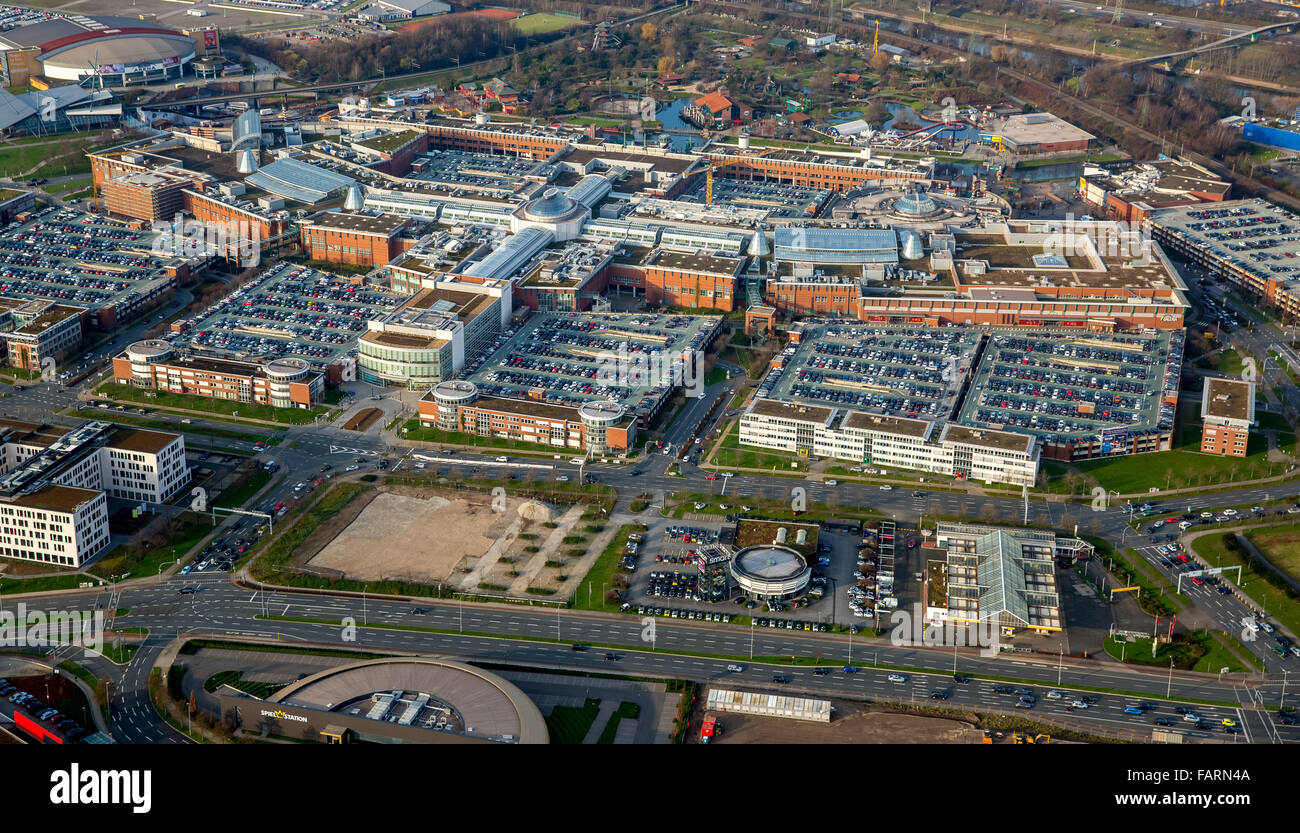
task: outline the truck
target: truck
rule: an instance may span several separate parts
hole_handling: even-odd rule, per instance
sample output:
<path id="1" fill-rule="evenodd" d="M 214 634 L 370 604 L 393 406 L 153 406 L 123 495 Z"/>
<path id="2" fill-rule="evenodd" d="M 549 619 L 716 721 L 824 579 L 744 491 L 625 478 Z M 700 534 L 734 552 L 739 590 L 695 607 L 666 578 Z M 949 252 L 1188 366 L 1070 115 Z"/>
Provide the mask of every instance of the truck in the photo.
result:
<path id="1" fill-rule="evenodd" d="M 700 739 L 700 744 L 708 744 L 713 737 L 720 733 L 720 726 L 717 721 L 715 716 L 711 714 L 706 714 L 701 728 Z"/>

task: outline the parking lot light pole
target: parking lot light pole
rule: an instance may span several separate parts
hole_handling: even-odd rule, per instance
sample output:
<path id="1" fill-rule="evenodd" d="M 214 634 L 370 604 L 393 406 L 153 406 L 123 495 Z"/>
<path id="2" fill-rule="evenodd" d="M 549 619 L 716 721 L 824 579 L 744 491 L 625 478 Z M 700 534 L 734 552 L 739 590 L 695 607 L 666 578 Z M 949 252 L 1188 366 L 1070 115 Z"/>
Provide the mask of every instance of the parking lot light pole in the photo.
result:
<path id="1" fill-rule="evenodd" d="M 1172 673 L 1174 665 L 1174 661 L 1171 656 L 1170 663 L 1169 674 L 1167 687 L 1167 691 L 1166 700 L 1171 696 L 1172 684 Z"/>
<path id="2" fill-rule="evenodd" d="M 750 659 L 752 662 L 754 655 L 754 645 L 755 623 L 755 618 L 751 616 L 751 632 L 750 655 Z"/>

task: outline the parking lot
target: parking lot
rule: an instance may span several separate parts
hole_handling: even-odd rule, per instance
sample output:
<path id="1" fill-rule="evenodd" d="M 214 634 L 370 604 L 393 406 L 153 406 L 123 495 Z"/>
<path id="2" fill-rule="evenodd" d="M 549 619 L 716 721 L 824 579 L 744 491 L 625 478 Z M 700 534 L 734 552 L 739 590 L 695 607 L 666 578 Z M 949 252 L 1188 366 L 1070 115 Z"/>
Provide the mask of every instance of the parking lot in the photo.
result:
<path id="1" fill-rule="evenodd" d="M 207 309 L 194 321 L 185 335 L 172 338 L 174 346 L 191 348 L 198 354 L 256 360 L 293 356 L 305 358 L 318 368 L 356 349 L 356 339 L 366 331 L 368 320 L 395 309 L 406 298 L 402 295 L 314 269 L 281 263 Z"/>
<path id="2" fill-rule="evenodd" d="M 591 400 L 615 400 L 633 409 L 651 399 L 655 403 L 670 394 L 670 358 L 694 350 L 703 350 L 719 323 L 715 318 L 674 315 L 634 314 L 560 314 L 535 316 L 489 356 L 469 378 L 483 393 L 512 398 L 526 398 L 533 389 L 545 389 L 547 401 L 574 405 Z"/>
<path id="3" fill-rule="evenodd" d="M 713 202 L 745 209 L 767 211 L 770 218 L 806 218 L 814 216 L 826 202 L 830 195 L 830 190 L 806 188 L 795 186 L 715 178 L 713 185 Z M 704 204 L 706 196 L 706 184 L 701 177 L 696 185 L 676 198 L 677 202 Z"/>
<path id="4" fill-rule="evenodd" d="M 626 553 L 623 566 L 632 570 L 624 599 L 628 606 L 624 612 L 645 616 L 692 619 L 727 623 L 740 614 L 754 618 L 754 627 L 814 631 L 824 631 L 834 624 L 864 627 L 873 625 L 875 595 L 892 595 L 891 560 L 879 561 L 875 549 L 860 548 L 860 536 L 821 528 L 819 535 L 820 550 L 808 558 L 814 570 L 807 597 L 773 604 L 732 594 L 710 603 L 707 583 L 702 583 L 699 554 L 720 547 L 727 553 L 735 551 L 730 521 L 653 519 L 634 552 Z M 868 593 L 873 599 L 866 603 L 869 614 L 850 609 L 866 599 Z M 878 585 L 877 564 L 884 563 L 884 585 Z M 744 505 L 734 505 L 737 512 L 745 511 Z"/>
<path id="5" fill-rule="evenodd" d="M 886 415 L 935 419 L 949 416 L 956 405 L 960 387 L 969 372 L 981 334 L 968 328 L 875 327 L 860 325 L 828 325 L 805 330 L 797 347 L 786 351 L 783 368 L 771 371 L 760 384 L 759 396 L 778 399 L 836 406 Z"/>
<path id="6" fill-rule="evenodd" d="M 164 266 L 171 259 L 160 259 L 151 252 L 157 234 L 130 230 L 123 224 L 99 216 L 51 206 L 33 214 L 26 222 L 13 222 L 0 229 L 0 295 L 45 300 L 93 309 L 114 306 L 119 310 L 119 319 L 133 311 L 136 304 L 164 290 L 170 283 Z"/>
<path id="7" fill-rule="evenodd" d="M 446 190 L 461 189 L 490 193 L 500 197 L 509 196 L 531 181 L 550 181 L 556 174 L 556 166 L 525 158 L 432 149 L 428 154 L 420 157 L 413 162 L 413 170 L 408 179 L 429 183 Z"/>
<path id="8" fill-rule="evenodd" d="M 1125 429 L 1129 435 L 1167 432 L 1173 428 L 1174 407 L 1164 402 L 1165 395 L 1176 395 L 1182 355 L 1182 331 L 1175 334 L 1082 336 L 1056 335 L 1026 335 L 1022 333 L 994 332 L 975 372 L 972 393 L 967 397 L 961 415 L 963 423 L 994 427 L 1009 427 L 1037 434 L 1054 442 L 1068 442 L 1077 436 L 1102 434 L 1108 429 Z"/>

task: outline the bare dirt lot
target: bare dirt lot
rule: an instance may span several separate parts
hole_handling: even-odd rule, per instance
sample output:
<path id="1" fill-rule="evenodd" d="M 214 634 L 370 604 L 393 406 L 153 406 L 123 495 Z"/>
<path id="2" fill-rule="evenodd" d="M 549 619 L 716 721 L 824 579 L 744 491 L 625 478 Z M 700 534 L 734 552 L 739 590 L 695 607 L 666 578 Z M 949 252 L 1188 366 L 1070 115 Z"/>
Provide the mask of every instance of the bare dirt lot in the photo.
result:
<path id="1" fill-rule="evenodd" d="M 833 720 L 827 724 L 780 718 L 724 713 L 716 714 L 724 730 L 710 743 L 763 744 L 980 744 L 984 733 L 970 724 L 959 720 L 877 711 L 862 703 L 834 701 Z M 698 729 L 704 713 L 698 709 L 692 715 L 691 724 L 694 730 L 687 742 L 698 743 Z"/>
<path id="2" fill-rule="evenodd" d="M 376 495 L 355 518 L 307 563 L 312 568 L 340 571 L 349 578 L 364 580 L 400 579 L 425 583 L 447 582 L 463 560 L 481 558 L 503 543 L 502 539 L 518 520 L 517 509 L 521 501 L 508 501 L 504 512 L 494 512 L 487 499 L 449 499 L 435 496 L 424 498 L 385 492 Z"/>

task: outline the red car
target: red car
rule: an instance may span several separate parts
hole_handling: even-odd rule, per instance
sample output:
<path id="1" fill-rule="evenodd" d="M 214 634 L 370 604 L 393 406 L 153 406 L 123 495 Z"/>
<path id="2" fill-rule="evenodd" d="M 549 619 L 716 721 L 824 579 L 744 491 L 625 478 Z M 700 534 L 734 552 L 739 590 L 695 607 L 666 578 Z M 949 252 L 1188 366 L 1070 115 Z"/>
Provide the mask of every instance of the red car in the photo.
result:
<path id="1" fill-rule="evenodd" d="M 1192 577 L 1192 581 L 1197 585 L 1203 585 L 1204 581 L 1199 577 Z"/>
<path id="2" fill-rule="evenodd" d="M 708 480 L 715 480 L 719 479 L 717 475 L 715 474 L 708 474 L 705 479 Z"/>

